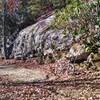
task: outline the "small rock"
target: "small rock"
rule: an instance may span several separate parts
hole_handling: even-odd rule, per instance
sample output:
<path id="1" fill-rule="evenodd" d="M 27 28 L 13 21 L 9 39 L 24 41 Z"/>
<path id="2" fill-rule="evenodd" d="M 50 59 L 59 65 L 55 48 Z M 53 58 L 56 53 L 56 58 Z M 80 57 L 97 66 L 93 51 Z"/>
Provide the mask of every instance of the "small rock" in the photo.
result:
<path id="1" fill-rule="evenodd" d="M 84 45 L 81 45 L 77 43 L 73 45 L 70 49 L 68 54 L 67 55 L 68 59 L 70 57 L 81 55 L 83 53 L 84 53 L 85 48 Z"/>
<path id="2" fill-rule="evenodd" d="M 93 100 L 93 97 L 89 97 L 88 100 Z"/>

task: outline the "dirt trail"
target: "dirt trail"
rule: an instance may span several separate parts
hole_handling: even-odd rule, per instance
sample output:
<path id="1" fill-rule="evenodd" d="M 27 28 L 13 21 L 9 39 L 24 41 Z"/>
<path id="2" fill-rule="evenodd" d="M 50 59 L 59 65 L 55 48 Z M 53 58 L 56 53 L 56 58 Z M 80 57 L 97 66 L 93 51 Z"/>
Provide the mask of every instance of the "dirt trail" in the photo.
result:
<path id="1" fill-rule="evenodd" d="M 19 68 L 12 65 L 3 65 L 5 66 L 0 66 L 0 75 L 4 76 L 8 76 L 8 78 L 12 81 L 25 81 L 23 82 L 27 81 L 31 82 L 32 81 L 36 81 L 45 80 L 47 75 L 46 74 L 45 72 L 39 69 L 33 69 Z"/>

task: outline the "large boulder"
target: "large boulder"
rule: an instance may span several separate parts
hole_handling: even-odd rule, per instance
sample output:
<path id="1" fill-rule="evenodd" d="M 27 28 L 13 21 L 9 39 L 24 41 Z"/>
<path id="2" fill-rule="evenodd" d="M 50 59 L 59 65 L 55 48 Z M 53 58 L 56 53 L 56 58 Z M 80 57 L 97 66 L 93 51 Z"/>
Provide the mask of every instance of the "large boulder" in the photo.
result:
<path id="1" fill-rule="evenodd" d="M 53 15 L 51 16 L 46 19 L 44 19 L 40 21 L 35 24 L 28 27 L 22 30 L 19 34 L 16 40 L 15 41 L 12 54 L 14 57 L 15 58 L 22 57 L 31 56 L 31 57 L 35 55 L 36 57 L 37 52 L 38 52 L 42 51 L 44 55 L 46 52 L 46 51 L 51 49 L 54 50 L 60 49 L 61 50 L 66 48 L 70 45 L 72 44 L 73 40 L 73 36 L 70 34 L 65 35 L 67 36 L 62 35 L 62 34 L 64 30 L 60 30 L 51 28 L 52 21 L 54 20 L 54 16 Z"/>

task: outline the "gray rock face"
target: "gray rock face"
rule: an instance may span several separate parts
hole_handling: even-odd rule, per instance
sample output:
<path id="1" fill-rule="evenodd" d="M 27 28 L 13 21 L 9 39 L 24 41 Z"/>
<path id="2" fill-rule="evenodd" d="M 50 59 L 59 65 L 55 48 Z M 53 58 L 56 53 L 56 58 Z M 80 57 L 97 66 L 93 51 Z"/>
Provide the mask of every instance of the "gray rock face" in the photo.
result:
<path id="1" fill-rule="evenodd" d="M 13 51 L 13 53 L 12 53 L 14 57 L 14 58 L 28 56 L 33 56 L 37 53 L 36 52 L 42 51 L 43 53 L 44 54 L 45 54 L 47 50 L 51 49 L 52 50 L 62 49 L 67 48 L 67 46 L 71 45 L 71 44 L 73 40 L 73 36 L 71 34 L 64 36 L 62 34 L 63 30 L 52 29 L 50 26 L 53 20 L 54 20 L 54 16 L 50 16 L 49 18 L 42 20 L 33 25 L 30 26 L 22 30 L 19 34 L 19 35 L 16 40 L 14 44 Z"/>

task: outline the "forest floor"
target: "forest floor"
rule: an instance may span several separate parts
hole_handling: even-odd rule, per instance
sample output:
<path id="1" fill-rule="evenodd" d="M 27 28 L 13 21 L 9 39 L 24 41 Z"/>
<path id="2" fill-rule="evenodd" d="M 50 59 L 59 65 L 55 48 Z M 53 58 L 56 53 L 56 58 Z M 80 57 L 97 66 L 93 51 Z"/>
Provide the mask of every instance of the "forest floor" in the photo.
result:
<path id="1" fill-rule="evenodd" d="M 32 59 L 28 61 L 20 61 L 10 60 L 2 61 L 0 60 L 0 100 L 100 100 L 100 72 L 96 72 L 92 70 L 87 70 L 83 68 L 80 68 L 78 64 L 74 65 L 75 67 L 74 72 L 70 73 L 67 72 L 69 71 L 64 71 L 63 73 L 62 69 L 59 73 L 59 69 L 56 68 L 57 63 L 41 65 L 38 65 L 35 60 Z"/>

